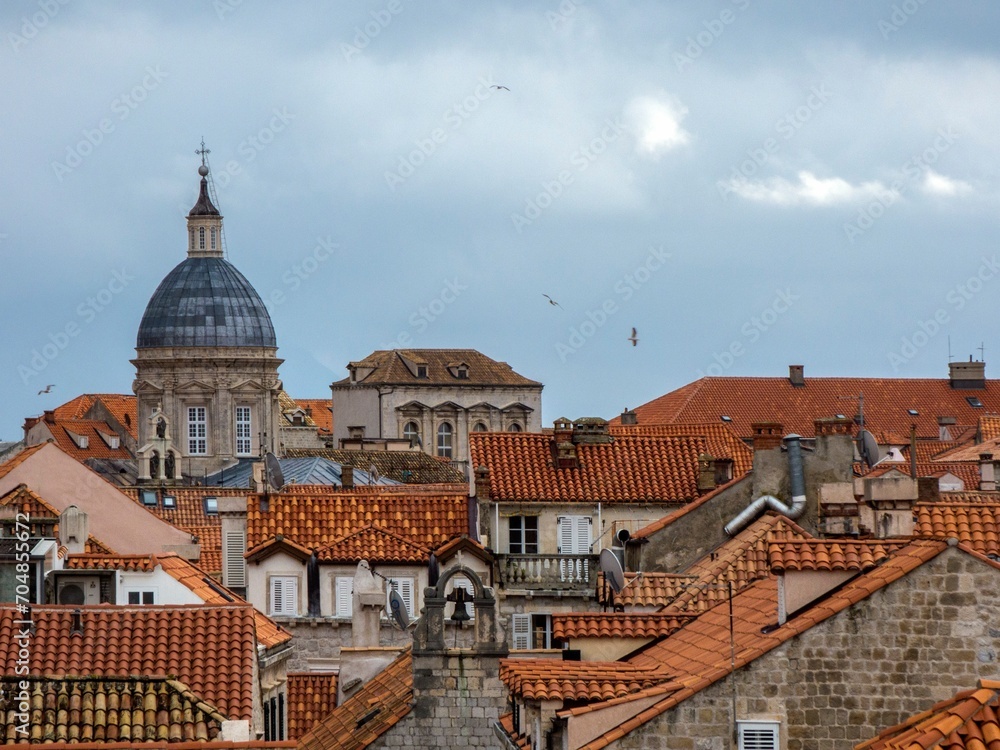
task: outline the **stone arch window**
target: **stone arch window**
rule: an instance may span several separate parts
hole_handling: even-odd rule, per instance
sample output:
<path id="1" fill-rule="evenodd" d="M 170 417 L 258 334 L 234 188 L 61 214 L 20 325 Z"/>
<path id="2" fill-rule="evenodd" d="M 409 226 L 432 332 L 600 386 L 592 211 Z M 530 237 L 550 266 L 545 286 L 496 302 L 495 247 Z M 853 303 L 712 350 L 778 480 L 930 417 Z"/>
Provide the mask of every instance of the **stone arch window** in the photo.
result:
<path id="1" fill-rule="evenodd" d="M 199 231 L 199 249 L 205 250 L 206 245 L 205 228 L 200 226 Z"/>
<path id="2" fill-rule="evenodd" d="M 517 433 L 522 432 L 522 428 L 519 423 L 513 421 L 508 428 L 510 432 L 515 432 Z"/>
<path id="3" fill-rule="evenodd" d="M 486 424 L 481 421 L 475 423 L 473 428 L 473 432 L 487 432 L 488 428 Z"/>
<path id="4" fill-rule="evenodd" d="M 212 250 L 216 250 L 216 228 L 212 227 L 210 230 L 210 246 Z"/>
<path id="5" fill-rule="evenodd" d="M 437 437 L 437 455 L 441 457 L 452 458 L 453 452 L 453 426 L 448 422 L 443 422 L 438 426 Z"/>
<path id="6" fill-rule="evenodd" d="M 409 440 L 410 446 L 413 447 L 420 444 L 419 427 L 417 423 L 411 420 L 404 425 L 403 432 L 403 437 Z"/>

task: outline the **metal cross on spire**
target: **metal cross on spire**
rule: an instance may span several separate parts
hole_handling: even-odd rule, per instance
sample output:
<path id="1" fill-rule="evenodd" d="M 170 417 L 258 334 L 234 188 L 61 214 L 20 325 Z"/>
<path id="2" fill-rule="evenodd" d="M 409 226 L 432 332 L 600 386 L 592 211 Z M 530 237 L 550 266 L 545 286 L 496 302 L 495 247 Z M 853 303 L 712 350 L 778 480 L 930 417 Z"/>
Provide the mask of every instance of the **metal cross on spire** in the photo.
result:
<path id="1" fill-rule="evenodd" d="M 201 156 L 202 166 L 206 166 L 206 157 L 211 151 L 205 148 L 204 138 L 202 136 L 201 144 L 201 148 L 195 151 L 196 154 Z"/>

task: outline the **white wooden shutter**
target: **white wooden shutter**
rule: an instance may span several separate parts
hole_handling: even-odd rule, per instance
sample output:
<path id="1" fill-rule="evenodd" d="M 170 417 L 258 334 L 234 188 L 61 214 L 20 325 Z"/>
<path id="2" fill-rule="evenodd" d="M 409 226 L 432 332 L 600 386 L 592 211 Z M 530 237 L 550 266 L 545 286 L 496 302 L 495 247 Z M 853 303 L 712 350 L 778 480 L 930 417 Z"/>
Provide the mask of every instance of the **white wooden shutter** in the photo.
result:
<path id="1" fill-rule="evenodd" d="M 512 614 L 512 649 L 517 650 L 528 650 L 531 646 L 530 642 L 531 632 L 531 619 L 529 614 Z"/>
<path id="2" fill-rule="evenodd" d="M 405 604 L 408 615 L 412 618 L 415 616 L 414 597 L 414 582 L 412 578 L 389 578 L 386 593 L 386 608 L 389 609 L 388 594 L 390 590 L 396 590 L 402 598 Z"/>
<path id="3" fill-rule="evenodd" d="M 348 577 L 339 577 L 336 579 L 335 592 L 335 611 L 337 617 L 351 617 L 353 610 L 353 579 Z"/>
<path id="4" fill-rule="evenodd" d="M 289 616 L 296 616 L 298 611 L 297 604 L 297 578 L 289 576 L 276 576 L 271 578 L 271 611 L 272 615 Z"/>
<path id="5" fill-rule="evenodd" d="M 244 555 L 246 551 L 246 540 L 245 531 L 238 531 L 226 531 L 223 546 L 224 561 L 223 565 L 224 577 L 223 584 L 228 587 L 246 588 L 246 569 Z"/>
<path id="6" fill-rule="evenodd" d="M 560 555 L 580 555 L 589 554 L 590 550 L 591 525 L 592 521 L 591 516 L 559 516 L 558 521 L 558 539 Z M 570 560 L 562 559 L 560 563 L 560 580 L 584 583 L 589 581 L 589 566 L 586 561 Z"/>
<path id="7" fill-rule="evenodd" d="M 739 750 L 778 750 L 778 735 L 779 723 L 770 721 L 738 721 L 739 731 Z"/>

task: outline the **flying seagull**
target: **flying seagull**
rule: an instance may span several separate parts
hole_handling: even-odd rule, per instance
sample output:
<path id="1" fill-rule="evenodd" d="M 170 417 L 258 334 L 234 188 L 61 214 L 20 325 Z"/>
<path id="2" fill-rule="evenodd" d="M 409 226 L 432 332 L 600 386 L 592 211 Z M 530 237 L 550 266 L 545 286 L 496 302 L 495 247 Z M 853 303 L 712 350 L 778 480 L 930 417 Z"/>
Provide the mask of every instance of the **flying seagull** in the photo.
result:
<path id="1" fill-rule="evenodd" d="M 491 88 L 501 90 L 511 91 L 508 87 L 502 85 L 492 85 Z"/>
<path id="2" fill-rule="evenodd" d="M 542 295 L 547 299 L 548 299 L 550 305 L 556 306 L 562 309 L 563 309 L 561 305 L 556 301 L 546 294 Z"/>
<path id="3" fill-rule="evenodd" d="M 54 384 L 47 384 L 46 387 L 38 392 L 38 395 L 50 393 L 52 388 L 54 387 Z"/>
<path id="4" fill-rule="evenodd" d="M 626 339 L 632 343 L 633 347 L 637 345 L 638 341 L 637 335 L 637 331 L 635 327 L 631 327 L 631 336 Z"/>

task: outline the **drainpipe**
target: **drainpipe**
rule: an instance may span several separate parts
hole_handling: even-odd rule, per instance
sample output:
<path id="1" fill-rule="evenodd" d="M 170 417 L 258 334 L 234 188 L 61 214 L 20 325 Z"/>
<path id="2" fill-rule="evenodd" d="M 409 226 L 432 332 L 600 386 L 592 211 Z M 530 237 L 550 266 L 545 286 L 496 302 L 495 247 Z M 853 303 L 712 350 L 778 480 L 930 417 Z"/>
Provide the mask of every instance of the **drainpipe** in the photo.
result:
<path id="1" fill-rule="evenodd" d="M 771 495 L 763 495 L 755 500 L 728 523 L 723 529 L 728 536 L 734 536 L 746 526 L 767 507 L 774 510 L 793 520 L 801 516 L 805 509 L 806 498 L 800 440 L 801 436 L 791 433 L 783 439 L 786 444 L 788 454 L 792 501 L 791 507 Z"/>

